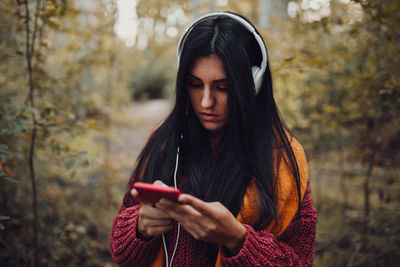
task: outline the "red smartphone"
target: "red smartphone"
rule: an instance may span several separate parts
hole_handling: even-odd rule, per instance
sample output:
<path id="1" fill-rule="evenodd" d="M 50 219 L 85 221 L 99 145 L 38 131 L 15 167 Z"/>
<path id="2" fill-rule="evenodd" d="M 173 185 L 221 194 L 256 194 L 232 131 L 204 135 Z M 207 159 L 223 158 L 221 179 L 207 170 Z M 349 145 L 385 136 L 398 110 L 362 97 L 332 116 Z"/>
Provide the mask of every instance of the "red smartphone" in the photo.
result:
<path id="1" fill-rule="evenodd" d="M 166 198 L 173 201 L 177 201 L 178 198 L 181 193 L 180 190 L 170 186 L 162 186 L 146 183 L 141 182 L 137 182 L 133 184 L 133 188 L 137 190 L 140 198 L 150 203 L 154 206 L 161 198 Z"/>

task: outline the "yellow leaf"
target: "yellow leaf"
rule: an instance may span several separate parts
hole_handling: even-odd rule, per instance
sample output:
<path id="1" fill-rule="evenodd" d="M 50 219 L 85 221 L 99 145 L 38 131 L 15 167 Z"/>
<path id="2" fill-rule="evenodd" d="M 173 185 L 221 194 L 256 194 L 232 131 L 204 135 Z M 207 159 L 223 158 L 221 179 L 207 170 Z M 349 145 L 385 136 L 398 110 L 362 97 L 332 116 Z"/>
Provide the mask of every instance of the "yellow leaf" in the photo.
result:
<path id="1" fill-rule="evenodd" d="M 87 118 L 86 123 L 89 129 L 95 129 L 96 127 L 96 120 L 94 119 L 88 119 Z"/>
<path id="2" fill-rule="evenodd" d="M 380 95 L 387 94 L 391 92 L 387 89 L 380 89 L 379 92 Z"/>

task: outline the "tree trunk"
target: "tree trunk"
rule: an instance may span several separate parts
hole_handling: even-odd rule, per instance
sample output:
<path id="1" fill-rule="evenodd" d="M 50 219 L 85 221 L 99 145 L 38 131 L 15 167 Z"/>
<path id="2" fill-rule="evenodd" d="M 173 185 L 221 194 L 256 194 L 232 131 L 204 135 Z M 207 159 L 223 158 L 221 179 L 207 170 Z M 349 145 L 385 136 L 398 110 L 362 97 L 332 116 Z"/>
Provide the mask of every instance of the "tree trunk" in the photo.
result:
<path id="1" fill-rule="evenodd" d="M 200 12 L 199 0 L 190 0 L 191 6 L 192 4 L 193 12 L 193 16 L 192 20 L 196 19 L 201 15 Z"/>
<path id="2" fill-rule="evenodd" d="M 110 117 L 111 115 L 110 111 L 112 111 L 112 103 L 113 93 L 115 82 L 115 65 L 117 53 L 116 50 L 111 50 L 109 55 L 107 76 L 104 97 L 104 102 L 109 112 L 104 119 L 104 126 L 106 130 L 106 134 L 104 137 L 104 148 L 105 152 L 104 157 L 104 176 L 103 185 L 105 197 L 107 205 L 111 205 L 113 202 L 112 186 L 113 170 L 113 165 L 112 150 L 113 146 L 111 138 L 112 132 L 112 121 Z M 113 30 L 116 20 L 115 21 L 117 6 L 116 1 L 113 1 L 109 4 L 113 6 L 112 7 L 113 16 L 110 25 L 113 25 L 107 28 L 107 38 L 112 39 L 112 46 L 116 45 L 116 36 Z"/>
<path id="3" fill-rule="evenodd" d="M 113 197 L 111 189 L 111 184 L 113 164 L 112 159 L 112 141 L 110 136 L 112 132 L 112 124 L 109 113 L 105 118 L 105 130 L 110 134 L 106 135 L 104 140 L 105 142 L 105 165 L 106 171 L 105 169 L 104 185 L 105 193 L 108 205 L 111 205 L 113 201 Z M 115 79 L 114 78 L 114 68 L 116 57 L 116 52 L 112 52 L 110 56 L 109 62 L 110 68 L 108 76 L 106 91 L 105 98 L 105 104 L 110 111 L 112 107 L 112 93 Z"/>
<path id="4" fill-rule="evenodd" d="M 344 222 L 346 218 L 346 212 L 348 204 L 348 191 L 345 182 L 346 177 L 344 153 L 342 144 L 339 140 L 338 154 L 339 152 L 339 164 L 338 162 L 340 173 L 341 171 L 340 178 L 340 189 L 342 193 L 342 201 L 340 211 L 341 209 L 341 218 Z"/>
<path id="5" fill-rule="evenodd" d="M 288 5 L 290 1 L 291 0 L 280 0 L 279 2 L 278 0 L 278 5 L 277 12 L 279 12 L 281 21 L 285 21 L 288 20 Z"/>
<path id="6" fill-rule="evenodd" d="M 274 6 L 276 0 L 260 0 L 259 3 L 259 8 L 260 12 L 258 18 L 259 18 L 258 23 L 259 27 L 265 28 L 269 27 L 270 21 L 273 14 Z"/>
<path id="7" fill-rule="evenodd" d="M 37 204 L 37 193 L 35 172 L 34 163 L 35 147 L 37 132 L 37 123 L 35 113 L 35 108 L 34 95 L 35 85 L 33 75 L 33 70 L 32 61 L 34 56 L 36 35 L 38 27 L 37 25 L 40 5 L 41 1 L 37 0 L 36 5 L 36 12 L 35 10 L 32 38 L 29 32 L 31 32 L 29 24 L 30 20 L 30 16 L 28 0 L 25 0 L 24 4 L 25 6 L 26 39 L 26 56 L 28 72 L 29 82 L 29 102 L 32 109 L 32 127 L 30 147 L 29 156 L 29 166 L 31 182 L 32 192 L 32 198 L 33 220 L 32 226 L 33 230 L 33 247 L 34 253 L 32 266 L 39 266 L 39 238 Z"/>
<path id="8" fill-rule="evenodd" d="M 323 201 L 322 192 L 321 173 L 321 171 L 317 168 L 315 168 L 316 175 L 313 179 L 314 182 L 315 180 L 315 189 L 316 207 L 317 211 L 321 211 Z M 320 158 L 319 156 L 318 158 Z"/>
<path id="9" fill-rule="evenodd" d="M 376 152 L 374 151 L 371 157 L 369 162 L 368 167 L 365 178 L 364 185 L 364 214 L 366 218 L 369 216 L 370 212 L 370 191 L 369 184 L 370 178 L 372 174 L 373 168 L 374 162 L 375 164 L 375 156 Z"/>
<path id="10" fill-rule="evenodd" d="M 260 12 L 258 16 L 258 25 L 263 28 L 271 27 L 270 23 L 273 16 L 277 16 L 280 20 L 284 21 L 288 19 L 287 7 L 290 0 L 259 0 L 259 8 Z"/>

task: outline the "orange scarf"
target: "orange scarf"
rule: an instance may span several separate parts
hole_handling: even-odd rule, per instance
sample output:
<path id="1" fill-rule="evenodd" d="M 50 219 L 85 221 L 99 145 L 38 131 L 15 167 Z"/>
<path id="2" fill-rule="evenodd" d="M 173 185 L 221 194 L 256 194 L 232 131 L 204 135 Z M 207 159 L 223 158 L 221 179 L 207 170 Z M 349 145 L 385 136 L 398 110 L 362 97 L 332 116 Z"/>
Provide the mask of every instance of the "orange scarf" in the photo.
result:
<path id="1" fill-rule="evenodd" d="M 265 230 L 273 234 L 276 238 L 280 236 L 291 222 L 298 209 L 298 197 L 296 183 L 293 179 L 291 173 L 283 159 L 282 159 L 278 167 L 279 177 L 277 185 L 278 196 L 277 200 L 278 218 L 279 224 L 277 224 L 273 221 Z M 258 196 L 258 191 L 254 183 L 252 182 L 245 192 L 244 201 L 241 211 L 236 218 L 239 222 L 251 225 L 255 223 L 259 217 L 258 210 L 256 205 Z M 308 172 L 305 154 L 301 145 L 292 137 L 291 144 L 298 165 L 300 177 L 301 199 L 302 201 L 308 180 Z M 163 247 L 161 246 L 155 259 L 151 265 L 152 267 L 163 266 L 165 258 Z M 215 267 L 221 267 L 221 254 L 219 251 Z"/>

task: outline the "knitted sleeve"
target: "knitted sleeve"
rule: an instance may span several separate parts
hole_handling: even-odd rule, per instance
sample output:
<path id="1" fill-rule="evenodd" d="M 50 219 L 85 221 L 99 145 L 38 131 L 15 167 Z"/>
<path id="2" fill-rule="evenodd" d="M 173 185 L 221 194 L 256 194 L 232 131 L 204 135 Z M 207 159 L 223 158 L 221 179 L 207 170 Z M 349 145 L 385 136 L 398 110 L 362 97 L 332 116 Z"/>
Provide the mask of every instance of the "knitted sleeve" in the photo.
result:
<path id="1" fill-rule="evenodd" d="M 221 247 L 221 265 L 224 266 L 312 266 L 314 249 L 315 238 L 317 218 L 315 209 L 312 204 L 311 190 L 308 183 L 300 210 L 298 211 L 289 225 L 282 234 L 276 239 L 273 234 L 264 230 L 259 231 L 255 231 L 250 225 L 244 224 L 247 229 L 247 234 L 242 248 L 237 255 L 231 256 L 225 248 Z"/>
<path id="2" fill-rule="evenodd" d="M 117 216 L 114 220 L 110 238 L 110 251 L 115 262 L 121 266 L 149 266 L 150 264 L 156 257 L 160 247 L 161 241 L 161 237 L 155 237 L 149 240 L 144 240 L 137 236 L 137 226 L 138 216 L 140 209 L 140 205 L 135 205 L 131 207 L 126 207 L 123 203 Z M 149 253 L 149 251 L 153 251 L 155 253 Z"/>
<path id="3" fill-rule="evenodd" d="M 145 240 L 138 236 L 137 227 L 139 212 L 141 207 L 137 201 L 130 195 L 130 191 L 133 187 L 133 183 L 137 181 L 137 176 L 134 171 L 129 181 L 127 190 L 117 216 L 114 220 L 110 236 L 110 249 L 114 262 L 121 266 L 149 266 L 158 256 L 159 249 L 162 241 L 160 236 L 151 238 L 150 240 Z M 148 141 L 159 126 L 157 126 L 150 135 L 147 141 Z"/>
<path id="4" fill-rule="evenodd" d="M 157 256 L 161 243 L 161 237 L 154 237 L 148 240 L 144 240 L 138 235 L 137 226 L 139 214 L 141 207 L 138 201 L 137 201 L 130 195 L 130 191 L 133 187 L 133 185 L 136 180 L 136 175 L 134 172 L 129 181 L 127 190 L 117 216 L 114 220 L 110 236 L 110 248 L 111 254 L 115 262 L 121 266 L 149 266 Z M 149 253 L 149 251 L 153 252 L 155 253 Z"/>

